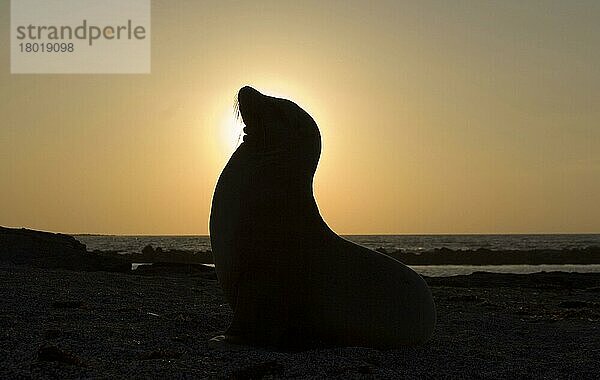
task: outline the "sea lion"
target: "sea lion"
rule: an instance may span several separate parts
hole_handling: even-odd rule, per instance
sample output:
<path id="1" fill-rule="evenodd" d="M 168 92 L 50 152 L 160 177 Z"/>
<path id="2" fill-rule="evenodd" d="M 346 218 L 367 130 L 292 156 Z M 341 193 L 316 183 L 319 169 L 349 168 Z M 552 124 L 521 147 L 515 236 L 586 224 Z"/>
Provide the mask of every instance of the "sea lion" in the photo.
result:
<path id="1" fill-rule="evenodd" d="M 234 314 L 232 323 L 225 335 L 226 340 L 281 349 L 299 349 L 320 346 L 363 346 L 377 348 L 390 348 L 424 343 L 431 337 L 436 320 L 435 307 L 428 286 L 418 274 L 395 259 L 345 240 L 332 231 L 322 219 L 313 195 L 313 178 L 320 155 L 321 139 L 318 127 L 312 117 L 292 101 L 264 95 L 247 85 L 238 91 L 237 103 L 241 117 L 245 125 L 243 141 L 224 168 L 215 188 L 210 217 L 210 237 L 218 279 Z"/>

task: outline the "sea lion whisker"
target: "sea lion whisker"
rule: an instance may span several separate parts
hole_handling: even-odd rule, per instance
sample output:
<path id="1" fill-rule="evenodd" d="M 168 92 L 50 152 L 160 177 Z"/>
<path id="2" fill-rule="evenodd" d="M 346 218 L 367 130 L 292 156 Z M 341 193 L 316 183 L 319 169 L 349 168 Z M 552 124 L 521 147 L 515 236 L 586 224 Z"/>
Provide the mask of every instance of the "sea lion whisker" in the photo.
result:
<path id="1" fill-rule="evenodd" d="M 236 93 L 234 97 L 233 112 L 234 119 L 236 123 L 240 123 L 241 119 L 241 113 L 239 107 L 239 103 L 238 94 Z M 236 144 L 236 148 L 240 145 L 243 138 L 243 128 L 240 128 Z"/>

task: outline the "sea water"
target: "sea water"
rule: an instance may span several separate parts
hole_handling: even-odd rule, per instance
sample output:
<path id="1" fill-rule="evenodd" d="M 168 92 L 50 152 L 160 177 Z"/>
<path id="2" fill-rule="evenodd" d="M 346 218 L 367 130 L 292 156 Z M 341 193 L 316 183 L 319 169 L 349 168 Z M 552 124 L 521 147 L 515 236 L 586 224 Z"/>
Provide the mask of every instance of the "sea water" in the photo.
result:
<path id="1" fill-rule="evenodd" d="M 570 249 L 577 248 L 581 249 L 592 246 L 600 246 L 600 234 L 543 234 L 538 235 L 351 235 L 343 237 L 356 243 L 373 249 L 383 248 L 391 252 L 398 249 L 413 252 L 421 252 L 444 247 L 454 250 L 467 249 L 471 250 L 482 248 L 493 250 Z M 208 236 L 125 236 L 103 235 L 76 235 L 75 237 L 87 246 L 88 250 L 107 250 L 125 252 L 140 252 L 146 246 L 160 247 L 164 250 L 177 249 L 177 250 L 204 251 L 210 249 L 210 240 Z M 468 274 L 478 271 L 484 271 L 502 273 L 532 273 L 544 271 L 589 272 L 600 272 L 600 264 L 584 265 L 487 265 L 483 266 L 461 265 L 446 265 L 412 266 L 417 272 L 427 276 L 447 276 Z"/>

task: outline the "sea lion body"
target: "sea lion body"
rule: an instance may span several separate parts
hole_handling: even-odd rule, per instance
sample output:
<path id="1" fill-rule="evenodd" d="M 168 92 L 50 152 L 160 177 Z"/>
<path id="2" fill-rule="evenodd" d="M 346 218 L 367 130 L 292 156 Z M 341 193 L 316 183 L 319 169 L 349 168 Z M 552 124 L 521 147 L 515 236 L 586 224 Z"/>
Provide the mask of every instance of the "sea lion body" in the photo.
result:
<path id="1" fill-rule="evenodd" d="M 210 236 L 217 274 L 226 297 L 234 312 L 233 322 L 226 334 L 230 340 L 278 348 L 302 348 L 325 345 L 362 346 L 386 348 L 422 343 L 430 339 L 435 323 L 435 309 L 429 289 L 420 276 L 397 260 L 342 239 L 327 226 L 320 214 L 313 195 L 312 180 L 320 152 L 320 135 L 313 119 L 293 102 L 266 96 L 251 88 L 245 86 L 238 94 L 240 112 L 246 126 L 247 135 L 222 172 L 214 193 L 210 221 Z"/>

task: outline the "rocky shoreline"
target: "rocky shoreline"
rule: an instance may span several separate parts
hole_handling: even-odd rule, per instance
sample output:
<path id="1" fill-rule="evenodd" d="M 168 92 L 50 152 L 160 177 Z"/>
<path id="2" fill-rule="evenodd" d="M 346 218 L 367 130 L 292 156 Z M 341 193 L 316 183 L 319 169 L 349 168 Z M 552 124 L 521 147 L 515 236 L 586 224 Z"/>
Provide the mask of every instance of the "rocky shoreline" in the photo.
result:
<path id="1" fill-rule="evenodd" d="M 554 249 L 514 250 L 491 250 L 482 248 L 474 250 L 453 250 L 446 248 L 441 248 L 416 254 L 411 252 L 398 251 L 392 252 L 383 252 L 408 265 L 529 265 L 552 264 L 600 264 L 600 247 L 588 247 L 580 249 L 570 249 L 558 250 Z"/>
<path id="2" fill-rule="evenodd" d="M 40 268 L 59 268 L 84 271 L 104 271 L 125 273 L 131 271 L 131 263 L 168 263 L 191 264 L 212 264 L 213 260 L 211 251 L 164 250 L 160 247 L 145 246 L 140 252 L 101 251 L 99 250 L 89 251 L 84 244 L 69 235 L 22 229 L 0 227 L 0 261 L 21 265 L 28 265 Z M 524 264 L 528 265 L 551 264 L 600 264 L 600 247 L 587 247 L 578 249 L 552 250 L 511 250 L 497 251 L 485 249 L 469 250 L 452 250 L 443 248 L 422 252 L 410 252 L 401 250 L 387 251 L 382 247 L 376 250 L 395 258 L 408 265 L 506 265 Z"/>

